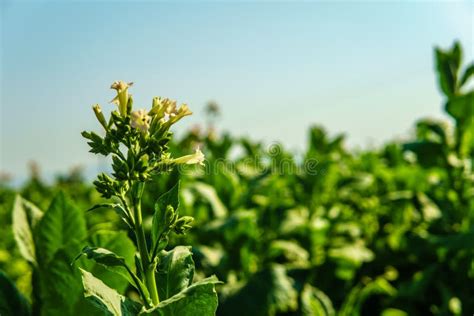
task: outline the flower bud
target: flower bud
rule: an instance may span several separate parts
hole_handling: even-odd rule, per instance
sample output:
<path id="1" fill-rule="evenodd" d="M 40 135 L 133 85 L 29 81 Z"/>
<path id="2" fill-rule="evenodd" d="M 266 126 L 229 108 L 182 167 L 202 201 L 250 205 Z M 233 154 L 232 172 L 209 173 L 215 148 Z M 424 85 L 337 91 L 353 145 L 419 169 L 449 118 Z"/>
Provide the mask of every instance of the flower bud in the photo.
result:
<path id="1" fill-rule="evenodd" d="M 189 216 L 183 216 L 176 221 L 174 228 L 175 233 L 179 234 L 183 234 L 193 226 L 191 225 L 194 220 L 194 218 Z"/>
<path id="2" fill-rule="evenodd" d="M 165 217 L 165 226 L 167 227 L 172 226 L 176 219 L 175 217 L 176 214 L 174 208 L 170 205 L 169 204 L 166 208 Z"/>
<path id="3" fill-rule="evenodd" d="M 106 130 L 108 130 L 108 125 L 105 118 L 103 113 L 102 112 L 101 108 L 98 103 L 93 106 L 93 110 L 96 116 L 96 117 L 100 123 L 104 128 Z"/>
<path id="4" fill-rule="evenodd" d="M 204 166 L 204 162 L 205 158 L 204 154 L 201 152 L 199 148 L 197 148 L 194 154 L 184 156 L 174 159 L 171 160 L 172 163 L 179 164 L 198 164 Z"/>
<path id="5" fill-rule="evenodd" d="M 109 198 L 115 194 L 114 185 L 117 183 L 105 173 L 100 173 L 97 178 L 98 179 L 93 182 L 95 186 L 97 191 L 101 194 L 101 196 L 105 198 Z"/>
<path id="6" fill-rule="evenodd" d="M 152 109 L 156 107 L 160 107 L 161 103 L 161 97 L 154 97 L 152 103 Z"/>
<path id="7" fill-rule="evenodd" d="M 148 167 L 148 155 L 144 154 L 146 155 L 141 156 L 139 160 L 138 161 L 135 166 L 135 170 L 136 170 L 141 173 L 145 172 L 147 167 Z"/>

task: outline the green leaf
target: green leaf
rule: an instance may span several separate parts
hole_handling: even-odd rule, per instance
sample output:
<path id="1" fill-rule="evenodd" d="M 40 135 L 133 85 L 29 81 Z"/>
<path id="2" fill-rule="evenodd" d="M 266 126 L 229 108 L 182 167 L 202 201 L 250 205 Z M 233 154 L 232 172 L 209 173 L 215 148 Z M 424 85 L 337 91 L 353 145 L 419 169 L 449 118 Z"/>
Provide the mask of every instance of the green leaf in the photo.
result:
<path id="1" fill-rule="evenodd" d="M 426 167 L 443 166 L 444 160 L 444 149 L 443 144 L 426 141 L 418 141 L 414 142 L 403 144 L 403 151 L 411 151 L 416 154 L 417 160 L 421 165 Z"/>
<path id="2" fill-rule="evenodd" d="M 430 222 L 441 217 L 442 215 L 441 211 L 437 205 L 424 193 L 418 191 L 417 196 L 418 201 L 420 204 L 421 210 L 424 218 L 426 222 Z"/>
<path id="3" fill-rule="evenodd" d="M 374 253 L 364 245 L 361 243 L 355 243 L 353 244 L 345 245 L 341 247 L 333 248 L 329 249 L 328 256 L 332 259 L 336 261 L 341 261 L 356 266 L 360 266 L 364 262 L 371 262 L 374 258 Z"/>
<path id="4" fill-rule="evenodd" d="M 213 236 L 213 238 L 225 238 L 226 242 L 232 243 L 243 238 L 257 238 L 258 232 L 257 213 L 253 210 L 237 210 L 228 216 L 223 218 L 219 218 L 207 223 L 202 229 L 204 231 Z"/>
<path id="5" fill-rule="evenodd" d="M 213 211 L 215 218 L 223 218 L 227 215 L 228 211 L 226 207 L 219 198 L 214 188 L 208 184 L 200 182 L 195 182 L 197 183 L 192 184 L 192 188 L 197 191 L 200 196 L 209 202 Z"/>
<path id="6" fill-rule="evenodd" d="M 460 80 L 459 85 L 462 86 L 470 79 L 470 77 L 474 76 L 474 63 L 471 63 L 465 70 Z"/>
<path id="7" fill-rule="evenodd" d="M 83 215 L 75 206 L 71 201 L 67 199 L 63 193 L 59 193 L 54 199 L 38 225 L 36 241 L 37 249 L 41 256 L 37 259 L 44 265 L 50 262 L 58 250 L 65 247 L 72 242 L 84 239 L 86 236 L 86 230 L 85 221 Z"/>
<path id="8" fill-rule="evenodd" d="M 139 303 L 133 301 L 121 295 L 114 290 L 110 288 L 90 273 L 80 268 L 82 275 L 82 281 L 85 293 L 84 292 L 85 297 L 92 301 L 98 308 L 104 311 L 107 315 L 120 316 L 124 316 L 137 315 L 142 307 Z"/>
<path id="9" fill-rule="evenodd" d="M 459 122 L 468 121 L 472 121 L 474 114 L 474 91 L 467 94 L 454 97 L 450 99 L 446 104 L 446 111 L 454 118 Z"/>
<path id="10" fill-rule="evenodd" d="M 232 285 L 226 288 L 225 285 L 222 291 L 222 298 L 219 303 L 219 314 L 226 315 L 251 315 L 258 316 L 275 315 L 279 313 L 288 313 L 296 310 L 298 306 L 297 293 L 293 285 L 294 281 L 287 275 L 286 270 L 282 265 L 275 264 L 255 274 L 250 278 L 248 282 L 242 285 Z M 241 303 L 246 301 L 246 305 Z"/>
<path id="11" fill-rule="evenodd" d="M 104 248 L 85 246 L 75 260 L 76 260 L 85 253 L 88 259 L 91 259 L 100 264 L 107 266 L 125 266 L 125 262 L 124 258 L 119 256 L 112 252 Z"/>
<path id="12" fill-rule="evenodd" d="M 149 295 L 148 291 L 141 281 L 131 269 L 127 264 L 124 257 L 119 256 L 113 252 L 104 248 L 85 246 L 82 251 L 74 260 L 78 260 L 84 253 L 87 257 L 87 258 L 93 260 L 97 263 L 104 266 L 109 270 L 119 275 L 130 283 L 135 286 L 135 287 L 143 297 L 148 297 Z M 117 282 L 110 282 L 114 284 Z M 123 289 L 124 291 L 127 285 Z"/>
<path id="13" fill-rule="evenodd" d="M 344 302 L 339 313 L 340 316 L 357 316 L 361 315 L 361 311 L 364 303 L 370 296 L 377 295 L 384 295 L 393 296 L 398 292 L 385 278 L 379 277 L 365 285 L 360 284 L 354 287 L 346 297 Z"/>
<path id="14" fill-rule="evenodd" d="M 121 276 L 130 283 L 134 282 L 130 275 L 132 272 L 125 262 L 125 259 L 108 250 L 104 248 L 92 247 L 87 246 L 82 249 L 81 253 L 73 260 L 78 260 L 81 256 L 85 254 L 87 258 L 95 261 L 95 262 L 104 266 L 110 270 Z M 120 268 L 126 269 L 124 270 Z"/>
<path id="15" fill-rule="evenodd" d="M 474 147 L 474 90 L 466 94 L 457 96 L 450 98 L 446 104 L 446 110 L 456 121 L 456 148 L 461 157 L 465 156 L 468 158 Z"/>
<path id="16" fill-rule="evenodd" d="M 364 245 L 362 240 L 358 240 L 354 243 L 350 243 L 344 242 L 341 246 L 330 248 L 328 251 L 328 256 L 331 260 L 335 262 L 337 266 L 335 273 L 337 278 L 345 280 L 350 280 L 353 278 L 356 271 L 364 262 L 369 262 L 373 260 L 375 256 L 372 250 L 368 248 Z"/>
<path id="17" fill-rule="evenodd" d="M 388 308 L 384 310 L 383 310 L 381 314 L 381 316 L 408 316 L 409 314 L 402 310 L 393 308 Z"/>
<path id="18" fill-rule="evenodd" d="M 172 206 L 175 212 L 179 211 L 178 210 L 179 204 L 179 182 L 177 182 L 169 191 L 161 195 L 155 203 L 154 207 L 155 211 L 152 222 L 152 239 L 154 243 L 158 242 L 158 239 L 163 232 L 167 229 L 166 224 L 166 210 L 168 205 Z"/>
<path id="19" fill-rule="evenodd" d="M 283 240 L 275 240 L 270 243 L 267 256 L 274 262 L 287 262 L 293 265 L 302 267 L 309 264 L 309 253 L 295 241 Z"/>
<path id="20" fill-rule="evenodd" d="M 191 247 L 182 246 L 178 246 L 169 252 L 165 251 L 162 251 L 159 256 L 159 263 L 157 270 L 156 277 L 160 299 L 164 300 L 173 296 L 191 285 L 194 274 L 194 263 L 192 256 Z"/>
<path id="21" fill-rule="evenodd" d="M 440 87 L 444 94 L 449 97 L 454 95 L 457 90 L 457 78 L 461 61 L 462 54 L 459 42 L 455 42 L 451 50 L 444 51 L 440 49 L 435 50 L 436 61 L 436 65 L 438 73 Z"/>
<path id="22" fill-rule="evenodd" d="M 94 234 L 90 237 L 90 244 L 95 247 L 105 248 L 125 259 L 125 264 L 129 267 L 133 267 L 135 264 L 134 257 L 136 250 L 134 243 L 130 239 L 125 232 L 100 231 Z M 111 287 L 117 289 L 120 293 L 124 292 L 128 284 L 132 282 L 130 275 L 121 267 L 107 267 L 103 265 L 94 263 L 92 261 L 88 261 L 82 266 L 87 270 L 100 279 L 106 284 Z M 121 277 L 117 277 L 118 273 Z"/>
<path id="23" fill-rule="evenodd" d="M 20 293 L 14 284 L 7 276 L 4 272 L 0 270 L 0 315 L 5 316 L 13 315 L 18 316 L 26 316 L 31 315 L 31 309 L 29 304 L 25 297 Z"/>
<path id="24" fill-rule="evenodd" d="M 209 269 L 216 269 L 223 259 L 225 255 L 225 251 L 221 248 L 215 248 L 202 245 L 195 246 L 197 247 L 192 246 L 193 256 L 200 265 L 201 265 L 204 270 Z"/>
<path id="25" fill-rule="evenodd" d="M 444 144 L 448 143 L 448 139 L 447 135 L 449 134 L 448 131 L 447 126 L 444 122 L 431 119 L 421 119 L 416 124 L 416 133 L 419 139 L 426 141 L 438 142 Z"/>
<path id="26" fill-rule="evenodd" d="M 215 284 L 220 283 L 215 276 L 213 276 L 195 283 L 168 299 L 161 302 L 155 308 L 143 312 L 139 315 L 179 316 L 214 316 L 218 305 L 217 294 L 215 290 Z"/>
<path id="27" fill-rule="evenodd" d="M 12 215 L 12 225 L 13 233 L 21 255 L 28 261 L 36 265 L 36 257 L 34 240 L 33 235 L 33 231 L 43 215 L 42 211 L 32 203 L 24 199 L 18 194 L 15 199 Z"/>
<path id="28" fill-rule="evenodd" d="M 323 292 L 313 287 L 308 284 L 306 284 L 302 292 L 301 297 L 301 314 L 304 316 L 335 316 L 336 314 L 331 301 Z"/>
<path id="29" fill-rule="evenodd" d="M 80 274 L 77 268 L 70 264 L 80 248 L 79 241 L 71 244 L 66 248 L 58 250 L 48 264 L 41 265 L 39 273 L 40 279 L 40 287 L 41 307 L 42 315 L 60 316 L 65 315 L 74 315 L 75 306 L 81 299 L 83 295 L 83 291 Z"/>

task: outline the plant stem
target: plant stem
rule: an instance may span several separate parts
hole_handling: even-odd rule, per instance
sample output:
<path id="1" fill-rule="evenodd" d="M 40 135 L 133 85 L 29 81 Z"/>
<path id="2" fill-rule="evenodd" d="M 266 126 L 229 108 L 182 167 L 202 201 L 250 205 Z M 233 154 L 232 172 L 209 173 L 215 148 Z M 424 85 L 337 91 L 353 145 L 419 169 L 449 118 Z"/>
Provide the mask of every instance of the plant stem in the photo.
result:
<path id="1" fill-rule="evenodd" d="M 156 284 L 155 273 L 155 266 L 152 262 L 147 270 L 145 270 L 145 275 L 146 281 L 150 294 L 152 301 L 155 306 L 158 305 L 159 301 L 159 297 Z"/>
<path id="2" fill-rule="evenodd" d="M 137 244 L 141 259 L 142 268 L 144 272 L 145 282 L 147 288 L 150 294 L 153 304 L 156 305 L 159 303 L 159 298 L 156 284 L 155 275 L 155 264 L 151 262 L 149 256 L 142 221 L 141 205 L 141 201 L 140 197 L 136 196 L 132 192 L 132 200 L 134 211 L 135 229 L 135 233 L 137 241 Z"/>

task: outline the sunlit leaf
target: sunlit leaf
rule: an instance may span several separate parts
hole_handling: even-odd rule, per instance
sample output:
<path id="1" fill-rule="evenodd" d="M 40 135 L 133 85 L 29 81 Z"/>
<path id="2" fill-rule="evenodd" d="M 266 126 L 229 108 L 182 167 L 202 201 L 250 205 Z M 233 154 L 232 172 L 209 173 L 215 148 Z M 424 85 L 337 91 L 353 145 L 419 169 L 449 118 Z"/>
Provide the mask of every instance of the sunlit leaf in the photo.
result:
<path id="1" fill-rule="evenodd" d="M 166 300 L 160 302 L 158 306 L 150 310 L 145 311 L 141 315 L 177 316 L 193 316 L 197 315 L 204 316 L 213 316 L 215 315 L 218 303 L 217 298 L 217 294 L 215 290 L 215 284 L 221 283 L 213 276 L 202 280 L 193 284 Z"/>
<path id="2" fill-rule="evenodd" d="M 156 279 L 159 292 L 159 296 L 161 300 L 167 299 L 187 288 L 192 283 L 194 274 L 194 262 L 192 258 L 192 254 L 189 247 L 182 246 L 178 246 L 170 251 L 162 251 L 159 256 L 159 264 L 157 267 Z"/>
<path id="3" fill-rule="evenodd" d="M 138 315 L 138 314 L 142 307 L 139 303 L 133 301 L 121 295 L 114 290 L 110 288 L 90 273 L 84 270 L 80 269 L 82 274 L 82 281 L 84 288 L 84 293 L 85 297 L 92 301 L 98 308 L 104 311 L 107 315 L 120 316 L 127 316 Z"/>
<path id="4" fill-rule="evenodd" d="M 58 250 L 65 247 L 71 243 L 79 240 L 83 240 L 86 236 L 85 220 L 83 215 L 75 206 L 63 193 L 59 193 L 54 199 L 38 225 L 37 229 L 36 242 L 39 262 L 46 264 L 50 262 Z"/>
<path id="5" fill-rule="evenodd" d="M 43 212 L 32 203 L 24 199 L 18 194 L 15 199 L 12 215 L 12 223 L 13 233 L 21 255 L 29 262 L 36 264 L 36 254 L 33 233 L 37 224 L 43 216 Z"/>

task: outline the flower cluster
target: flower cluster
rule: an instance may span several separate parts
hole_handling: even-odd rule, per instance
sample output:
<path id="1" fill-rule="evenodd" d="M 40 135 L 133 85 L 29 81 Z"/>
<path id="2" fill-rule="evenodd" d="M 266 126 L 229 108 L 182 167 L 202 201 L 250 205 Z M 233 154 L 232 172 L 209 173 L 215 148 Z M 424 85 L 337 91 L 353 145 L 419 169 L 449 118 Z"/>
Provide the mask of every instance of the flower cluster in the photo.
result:
<path id="1" fill-rule="evenodd" d="M 90 152 L 112 157 L 112 165 L 113 171 L 112 176 L 102 173 L 94 183 L 97 189 L 104 197 L 109 198 L 113 196 L 124 196 L 130 188 L 130 181 L 147 181 L 152 174 L 168 170 L 178 164 L 195 164 L 204 165 L 204 156 L 198 148 L 194 154 L 176 158 L 172 158 L 168 150 L 168 144 L 172 135 L 170 127 L 184 117 L 192 114 L 187 105 L 183 104 L 178 107 L 176 101 L 166 98 L 157 97 L 153 98 L 151 110 L 141 109 L 133 110 L 133 97 L 128 90 L 134 84 L 116 80 L 111 86 L 112 89 L 116 90 L 117 94 L 111 102 L 117 105 L 118 109 L 112 112 L 110 117 L 107 121 L 99 104 L 93 105 L 93 110 L 99 122 L 105 130 L 105 136 L 102 137 L 93 132 L 83 132 L 82 135 L 89 140 Z"/>

